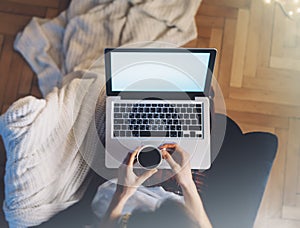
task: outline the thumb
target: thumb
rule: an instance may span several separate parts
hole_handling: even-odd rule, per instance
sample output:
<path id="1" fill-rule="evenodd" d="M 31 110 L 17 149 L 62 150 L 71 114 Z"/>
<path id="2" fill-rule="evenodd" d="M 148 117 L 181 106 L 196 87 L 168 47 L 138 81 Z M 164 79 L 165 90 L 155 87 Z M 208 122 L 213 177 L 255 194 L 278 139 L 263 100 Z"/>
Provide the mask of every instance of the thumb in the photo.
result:
<path id="1" fill-rule="evenodd" d="M 150 170 L 144 173 L 138 178 L 139 184 L 141 184 L 149 178 L 158 171 L 157 169 L 153 169 L 151 170 Z"/>
<path id="2" fill-rule="evenodd" d="M 165 159 L 173 170 L 176 171 L 176 169 L 177 169 L 179 165 L 178 164 L 168 152 L 164 151 L 163 154 L 164 159 Z"/>

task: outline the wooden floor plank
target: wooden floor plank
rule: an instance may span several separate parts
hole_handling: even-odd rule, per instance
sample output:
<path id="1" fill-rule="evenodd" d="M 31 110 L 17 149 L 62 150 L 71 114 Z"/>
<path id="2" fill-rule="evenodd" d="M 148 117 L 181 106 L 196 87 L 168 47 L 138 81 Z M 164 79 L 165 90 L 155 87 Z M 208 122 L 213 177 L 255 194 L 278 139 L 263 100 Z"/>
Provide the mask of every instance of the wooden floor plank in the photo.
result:
<path id="1" fill-rule="evenodd" d="M 230 86 L 237 87 L 241 87 L 242 85 L 243 80 L 245 56 L 247 40 L 248 33 L 249 15 L 249 10 L 245 9 L 240 9 L 238 13 L 237 25 L 235 37 L 234 51 L 233 55 L 232 66 L 230 85 Z"/>
<path id="2" fill-rule="evenodd" d="M 21 74 L 22 72 L 23 66 L 25 63 L 24 59 L 23 59 L 19 53 L 15 52 L 14 52 L 12 57 L 12 61 L 10 65 L 9 73 L 9 77 L 7 79 L 7 83 L 6 83 L 4 99 L 5 99 L 5 104 L 9 105 L 11 104 L 17 99 L 18 95 L 18 87 L 20 79 Z"/>
<path id="3" fill-rule="evenodd" d="M 22 15 L 14 15 L 6 13 L 1 13 L 0 11 L 0 32 L 1 34 L 14 35 L 25 27 L 25 26 L 31 19 L 31 17 Z"/>
<path id="4" fill-rule="evenodd" d="M 39 6 L 47 7 L 58 8 L 60 4 L 59 2 L 61 1 L 57 0 L 42 0 L 44 1 L 36 0 L 8 0 L 9 2 L 16 3 L 24 4 L 28 5 Z"/>
<path id="5" fill-rule="evenodd" d="M 280 7 L 276 3 L 275 7 L 274 18 L 274 24 L 273 28 L 272 39 L 271 56 L 276 56 L 280 57 L 283 56 L 283 39 L 284 39 L 282 34 L 286 33 L 285 32 L 285 21 L 287 20 L 284 15 Z"/>
<path id="6" fill-rule="evenodd" d="M 290 118 L 289 127 L 289 134 L 287 152 L 286 166 L 285 173 L 285 181 L 284 202 L 284 206 L 291 207 L 297 206 L 296 205 L 297 184 L 298 176 L 299 157 L 300 147 L 299 143 L 300 127 L 300 119 L 292 118 Z"/>
<path id="7" fill-rule="evenodd" d="M 274 20 L 274 15 L 275 9 L 274 11 L 275 5 L 273 4 L 264 4 L 263 9 L 262 22 L 260 33 L 261 35 L 259 45 L 258 66 L 262 66 L 267 67 L 269 66 L 271 52 L 272 42 L 269 41 L 272 41 L 273 32 Z"/>
<path id="8" fill-rule="evenodd" d="M 26 62 L 23 66 L 22 72 L 21 74 L 21 78 L 19 82 L 18 91 L 18 95 L 22 96 L 30 94 L 32 82 L 34 74 L 32 70 L 28 64 Z"/>
<path id="9" fill-rule="evenodd" d="M 300 59 L 290 58 L 283 57 L 271 56 L 270 61 L 270 67 L 276 68 L 289 70 L 293 70 L 300 71 Z"/>
<path id="10" fill-rule="evenodd" d="M 31 5 L 27 5 L 16 3 L 5 1 L 0 1 L 0 12 L 8 13 L 11 14 L 24 15 L 31 16 L 44 17 L 46 12 L 46 7 L 43 7 Z"/>
<path id="11" fill-rule="evenodd" d="M 283 97 L 283 95 L 282 91 L 275 91 L 277 92 L 272 91 L 256 89 L 241 88 L 237 88 L 231 87 L 230 89 L 230 93 L 229 97 L 231 98 L 244 100 L 259 101 L 277 104 L 289 105 L 294 106 L 300 106 L 300 102 L 299 97 L 297 94 L 292 94 L 294 93 L 286 92 Z"/>
<path id="12" fill-rule="evenodd" d="M 245 123 L 257 125 L 260 125 L 268 127 L 279 128 L 288 129 L 289 127 L 289 123 L 288 118 L 279 117 L 277 116 L 265 115 L 254 113 L 250 113 L 235 111 L 227 110 L 227 112 L 228 116 L 235 120 L 237 123 L 242 122 L 240 123 Z"/>
<path id="13" fill-rule="evenodd" d="M 235 39 L 236 21 L 235 19 L 226 19 L 223 38 L 222 54 L 222 58 L 220 62 L 219 75 L 218 80 L 223 93 L 223 95 L 225 98 L 229 96 L 230 80 L 232 62 L 233 52 L 234 43 Z"/>
<path id="14" fill-rule="evenodd" d="M 197 14 L 201 15 L 210 16 L 216 16 L 227 18 L 233 18 L 233 19 L 237 18 L 238 9 L 237 8 L 222 6 L 214 5 L 210 3 L 210 0 L 204 0 L 199 9 L 197 13 Z"/>
<path id="15" fill-rule="evenodd" d="M 8 78 L 9 78 L 10 70 L 10 66 L 13 53 L 13 37 L 7 36 L 5 36 L 3 47 L 0 58 L 0 109 L 1 113 L 3 113 L 2 108 L 5 102 L 5 96 L 4 98 L 5 92 L 5 90 Z"/>
<path id="16" fill-rule="evenodd" d="M 225 19 L 222 17 L 205 16 L 203 15 L 196 15 L 195 20 L 198 27 L 209 27 L 218 28 L 222 28 L 224 27 Z"/>
<path id="17" fill-rule="evenodd" d="M 219 70 L 220 62 L 220 58 L 222 54 L 222 45 L 223 33 L 223 29 L 214 28 L 211 32 L 211 36 L 209 46 L 211 48 L 215 48 L 217 51 L 217 53 L 215 65 L 214 69 L 213 74 L 216 79 L 219 77 Z"/>
<path id="18" fill-rule="evenodd" d="M 260 39 L 261 25 L 263 10 L 263 1 L 261 0 L 252 0 L 251 2 L 250 17 L 250 22 L 248 32 L 248 40 L 246 49 L 247 53 L 245 57 L 244 71 L 244 75 L 251 77 L 255 77 L 258 61 L 257 61 L 259 54 L 259 47 Z"/>
<path id="19" fill-rule="evenodd" d="M 267 115 L 271 115 L 290 118 L 288 117 L 295 117 L 300 118 L 300 107 L 298 106 L 284 105 L 279 105 L 276 103 L 271 103 L 259 101 L 253 101 L 245 99 L 245 100 L 237 98 L 237 99 L 236 99 L 229 98 L 225 99 L 227 109 L 230 110 L 235 111 L 239 111 L 253 113 L 257 113 Z"/>

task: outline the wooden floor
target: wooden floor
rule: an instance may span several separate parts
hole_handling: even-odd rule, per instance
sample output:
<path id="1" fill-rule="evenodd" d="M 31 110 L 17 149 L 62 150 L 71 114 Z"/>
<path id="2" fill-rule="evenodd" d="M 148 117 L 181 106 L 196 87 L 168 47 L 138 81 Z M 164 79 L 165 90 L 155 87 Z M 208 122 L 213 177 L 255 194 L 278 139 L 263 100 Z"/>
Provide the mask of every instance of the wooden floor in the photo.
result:
<path id="1" fill-rule="evenodd" d="M 271 132 L 277 135 L 279 139 L 279 147 L 278 152 L 256 222 L 255 227 L 300 227 L 300 106 L 300 22 L 292 21 L 286 18 L 277 5 L 265 5 L 262 0 L 204 0 L 196 16 L 198 31 L 198 38 L 188 43 L 186 47 L 214 47 L 218 49 L 218 56 L 215 75 L 221 87 L 225 98 L 228 115 L 237 122 L 244 132 L 255 131 L 264 131 Z M 52 18 L 67 6 L 68 0 L 61 1 L 57 0 L 0 0 L 0 107 L 1 113 L 5 112 L 11 103 L 21 97 L 30 94 L 40 97 L 37 85 L 36 77 L 19 54 L 13 51 L 12 45 L 16 33 L 26 25 L 32 16 Z M 0 174 L 3 174 L 5 160 L 3 146 L 0 142 Z M 0 218 L 0 227 L 5 227 L 4 222 Z M 3 180 L 0 185 L 3 189 Z"/>

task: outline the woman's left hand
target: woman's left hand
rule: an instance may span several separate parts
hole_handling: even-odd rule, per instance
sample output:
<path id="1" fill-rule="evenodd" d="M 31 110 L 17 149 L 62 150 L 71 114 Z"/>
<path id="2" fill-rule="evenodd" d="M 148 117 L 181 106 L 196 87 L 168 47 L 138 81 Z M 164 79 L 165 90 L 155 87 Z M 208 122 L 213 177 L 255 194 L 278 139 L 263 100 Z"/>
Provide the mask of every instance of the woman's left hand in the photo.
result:
<path id="1" fill-rule="evenodd" d="M 123 162 L 119 168 L 118 173 L 118 183 L 116 193 L 129 198 L 129 197 L 133 195 L 138 187 L 155 173 L 157 172 L 157 169 L 154 169 L 147 171 L 140 176 L 137 176 L 133 171 L 133 166 L 135 158 L 140 148 L 139 146 L 134 152 L 130 153 L 129 152 Z"/>

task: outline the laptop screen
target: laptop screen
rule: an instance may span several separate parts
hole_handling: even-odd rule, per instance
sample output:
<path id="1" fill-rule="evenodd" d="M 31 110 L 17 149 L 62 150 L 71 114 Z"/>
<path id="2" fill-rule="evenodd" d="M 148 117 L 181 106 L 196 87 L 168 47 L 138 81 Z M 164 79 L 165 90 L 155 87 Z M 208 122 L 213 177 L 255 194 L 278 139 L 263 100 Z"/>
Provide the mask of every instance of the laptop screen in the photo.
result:
<path id="1" fill-rule="evenodd" d="M 139 49 L 134 50 L 130 49 L 112 49 L 109 53 L 109 77 L 110 89 L 112 93 L 117 92 L 136 92 L 151 92 L 156 93 L 160 92 L 173 93 L 204 93 L 206 89 L 208 81 L 210 82 L 207 77 L 211 77 L 212 69 L 215 56 L 215 50 L 211 49 L 196 49 L 191 52 L 184 49 L 173 49 L 169 50 L 165 49 L 162 51 L 158 49 L 151 50 Z"/>

